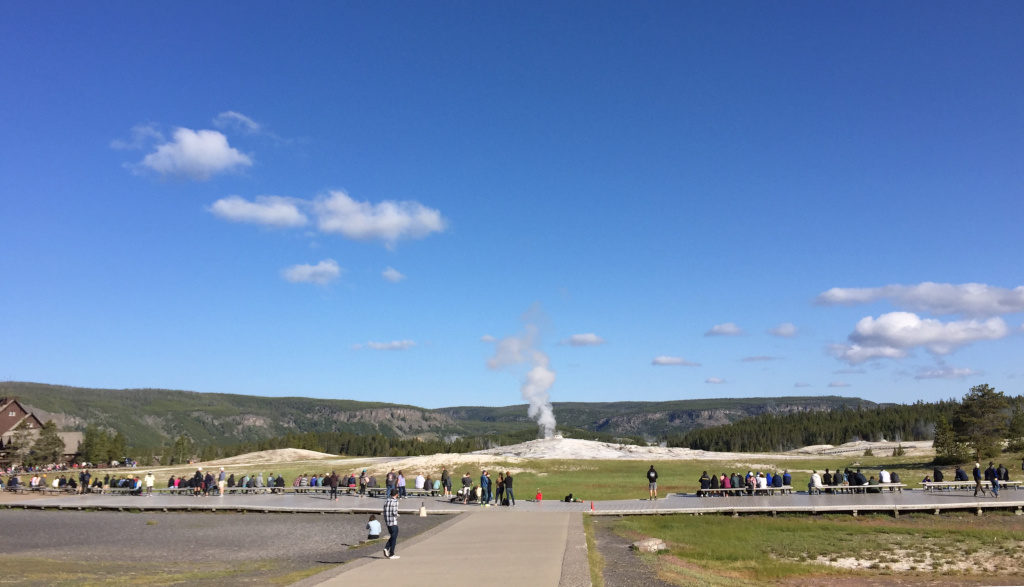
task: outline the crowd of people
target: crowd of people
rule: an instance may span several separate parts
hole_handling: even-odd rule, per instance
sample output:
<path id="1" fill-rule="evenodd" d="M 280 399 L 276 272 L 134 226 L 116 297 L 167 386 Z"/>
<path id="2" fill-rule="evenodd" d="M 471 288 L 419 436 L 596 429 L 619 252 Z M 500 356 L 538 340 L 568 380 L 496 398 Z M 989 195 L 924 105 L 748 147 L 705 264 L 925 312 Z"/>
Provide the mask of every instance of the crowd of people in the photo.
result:
<path id="1" fill-rule="evenodd" d="M 745 477 L 736 472 L 717 475 L 704 471 L 699 479 L 700 491 L 696 492 L 698 496 L 709 495 L 722 495 L 726 493 L 744 493 L 751 495 L 762 493 L 767 493 L 768 488 L 780 489 L 792 486 L 792 476 L 787 470 L 781 473 L 777 472 L 759 472 L 748 471 Z M 716 491 L 708 494 L 708 490 L 718 490 L 720 489 L 738 489 L 734 492 L 724 492 Z"/>

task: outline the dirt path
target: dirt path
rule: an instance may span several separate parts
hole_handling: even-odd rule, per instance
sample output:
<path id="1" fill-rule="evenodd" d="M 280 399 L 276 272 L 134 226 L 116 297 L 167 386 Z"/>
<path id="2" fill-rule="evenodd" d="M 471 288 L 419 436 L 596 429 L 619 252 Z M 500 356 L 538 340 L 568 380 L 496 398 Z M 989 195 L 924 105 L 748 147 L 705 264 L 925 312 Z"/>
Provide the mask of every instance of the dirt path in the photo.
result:
<path id="1" fill-rule="evenodd" d="M 595 516 L 592 520 L 597 547 L 604 560 L 603 576 L 607 587 L 673 587 L 658 578 L 655 569 L 640 556 L 629 548 L 630 541 L 615 534 L 610 528 L 619 520 L 615 517 L 607 517 Z"/>

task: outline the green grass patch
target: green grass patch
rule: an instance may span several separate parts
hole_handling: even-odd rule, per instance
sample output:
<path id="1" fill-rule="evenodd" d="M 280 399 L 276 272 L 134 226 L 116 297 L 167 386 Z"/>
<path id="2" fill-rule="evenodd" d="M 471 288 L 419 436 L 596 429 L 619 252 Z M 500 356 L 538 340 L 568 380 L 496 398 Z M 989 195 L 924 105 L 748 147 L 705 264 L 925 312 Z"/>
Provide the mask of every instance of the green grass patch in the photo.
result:
<path id="1" fill-rule="evenodd" d="M 913 457 L 882 456 L 835 459 L 773 459 L 760 457 L 740 460 L 688 461 L 568 460 L 550 460 L 534 459 L 515 463 L 498 458 L 485 467 L 493 472 L 504 470 L 522 471 L 515 475 L 515 491 L 517 499 L 531 499 L 540 489 L 546 500 L 559 500 L 570 493 L 583 500 L 642 499 L 648 496 L 646 473 L 652 463 L 659 474 L 659 497 L 673 493 L 694 493 L 699 487 L 699 479 L 703 471 L 718 475 L 736 473 L 743 475 L 748 471 L 791 472 L 795 489 L 806 489 L 811 470 L 861 468 L 866 475 L 876 475 L 881 467 L 898 472 L 905 483 L 912 486 L 931 471 L 931 465 Z M 366 465 L 360 458 L 346 458 L 339 463 L 336 458 L 244 466 L 225 466 L 226 471 L 240 479 L 246 474 L 255 475 L 262 472 L 265 479 L 272 473 L 282 475 L 288 488 L 297 476 L 329 473 L 336 470 L 339 474 L 359 473 Z M 166 487 L 169 476 L 190 476 L 196 471 L 196 466 L 182 466 L 157 472 L 156 487 Z M 481 467 L 448 463 L 456 490 L 460 486 L 459 479 L 466 470 L 477 483 Z M 440 478 L 440 468 L 433 470 L 404 470 L 410 487 L 417 473 Z M 390 465 L 385 463 L 369 467 L 372 472 L 376 470 L 379 484 L 383 485 L 384 476 Z M 114 475 L 133 474 L 145 475 L 145 470 L 114 469 Z"/>
<path id="2" fill-rule="evenodd" d="M 984 572 L 989 563 L 1003 574 L 1020 572 L 1014 563 L 1024 552 L 1024 520 L 1012 515 L 994 516 L 979 525 L 971 515 L 935 516 L 922 514 L 892 518 L 881 516 L 796 516 L 775 518 L 758 516 L 735 518 L 717 515 L 705 516 L 674 515 L 625 517 L 616 524 L 615 531 L 631 539 L 646 535 L 661 538 L 669 545 L 669 554 L 658 558 L 659 574 L 677 584 L 688 584 L 694 580 L 713 585 L 712 577 L 759 582 L 811 576 L 874 575 L 898 572 L 929 574 L 951 569 L 961 573 Z M 841 561 L 855 559 L 858 565 L 853 570 L 824 563 Z"/>
<path id="3" fill-rule="evenodd" d="M 589 568 L 592 587 L 605 587 L 603 575 L 605 561 L 597 547 L 595 532 L 593 525 L 593 520 L 591 516 L 583 516 L 583 522 L 588 553 Z"/>

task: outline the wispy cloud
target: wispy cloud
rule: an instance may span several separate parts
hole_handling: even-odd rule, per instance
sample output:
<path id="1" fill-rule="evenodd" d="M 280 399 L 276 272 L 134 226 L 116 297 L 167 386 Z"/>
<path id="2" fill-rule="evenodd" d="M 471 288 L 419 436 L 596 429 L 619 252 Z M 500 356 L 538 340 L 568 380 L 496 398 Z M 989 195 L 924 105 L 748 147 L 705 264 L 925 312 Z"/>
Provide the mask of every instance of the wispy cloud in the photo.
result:
<path id="1" fill-rule="evenodd" d="M 139 165 L 165 176 L 176 176 L 201 181 L 207 180 L 213 175 L 253 165 L 251 158 L 229 145 L 226 137 L 222 133 L 212 130 L 194 130 L 178 127 L 173 134 L 173 140 L 157 145 L 155 151 L 145 156 Z"/>
<path id="2" fill-rule="evenodd" d="M 337 262 L 332 259 L 325 259 L 314 265 L 305 264 L 295 265 L 287 268 L 282 271 L 282 277 L 286 280 L 293 283 L 313 283 L 323 285 L 328 283 L 338 278 L 342 271 Z"/>
<path id="3" fill-rule="evenodd" d="M 489 334 L 485 334 L 480 337 L 480 341 L 482 342 L 489 343 L 493 343 L 497 341 L 496 337 L 495 336 Z"/>
<path id="4" fill-rule="evenodd" d="M 979 372 L 969 368 L 958 368 L 942 366 L 934 369 L 922 369 L 915 375 L 915 379 L 923 380 L 926 379 L 962 379 L 971 376 L 979 375 Z"/>
<path id="5" fill-rule="evenodd" d="M 392 267 L 388 266 L 381 274 L 384 279 L 392 283 L 398 283 L 406 279 L 406 276 L 397 270 Z"/>
<path id="6" fill-rule="evenodd" d="M 835 381 L 834 382 L 830 382 L 828 385 L 829 388 L 844 388 L 849 387 L 852 385 L 850 384 L 845 382 Z"/>
<path id="7" fill-rule="evenodd" d="M 795 388 L 804 388 L 811 387 L 811 383 L 801 382 L 796 382 L 794 385 Z"/>
<path id="8" fill-rule="evenodd" d="M 364 201 L 356 201 L 341 191 L 332 191 L 327 195 L 317 199 L 313 204 L 319 228 L 322 232 L 342 235 L 353 240 L 380 240 L 391 246 L 401 239 L 415 239 L 425 237 L 435 232 L 441 232 L 446 228 L 446 223 L 440 212 L 413 201 L 383 201 L 375 204 Z"/>
<path id="9" fill-rule="evenodd" d="M 155 142 L 165 142 L 164 136 L 155 123 L 135 125 L 131 130 L 129 139 L 114 139 L 110 144 L 111 148 L 119 150 L 140 150 Z"/>
<path id="10" fill-rule="evenodd" d="M 725 380 L 717 377 L 710 377 L 705 380 L 705 383 L 717 385 L 724 384 L 727 382 Z"/>
<path id="11" fill-rule="evenodd" d="M 568 339 L 563 340 L 561 344 L 577 347 L 602 345 L 607 341 L 594 333 L 572 334 Z"/>
<path id="12" fill-rule="evenodd" d="M 679 366 L 694 367 L 701 366 L 701 363 L 692 362 L 687 360 L 682 357 L 661 355 L 656 357 L 652 360 L 651 364 L 655 366 Z"/>
<path id="13" fill-rule="evenodd" d="M 793 323 L 785 322 L 767 331 L 770 334 L 778 337 L 789 338 L 795 337 L 798 333 L 798 328 Z"/>
<path id="14" fill-rule="evenodd" d="M 945 283 L 924 282 L 916 285 L 892 285 L 870 288 L 832 288 L 818 295 L 815 302 L 822 305 L 852 305 L 868 303 L 884 299 L 901 308 L 939 315 L 962 315 L 980 317 L 996 316 L 1024 311 L 1024 286 L 1008 289 L 980 283 L 951 284 Z"/>
<path id="15" fill-rule="evenodd" d="M 216 200 L 209 208 L 210 212 L 219 217 L 230 221 L 252 223 L 278 227 L 296 227 L 305 225 L 308 220 L 305 214 L 299 210 L 299 202 L 291 198 L 276 196 L 257 196 L 253 202 L 236 195 Z"/>
<path id="16" fill-rule="evenodd" d="M 742 329 L 734 323 L 730 322 L 715 325 L 704 334 L 704 336 L 736 336 L 742 334 Z"/>
<path id="17" fill-rule="evenodd" d="M 862 368 L 844 368 L 833 371 L 833 374 L 863 374 L 867 373 L 867 370 Z"/>
<path id="18" fill-rule="evenodd" d="M 216 128 L 237 130 L 249 134 L 259 134 L 263 129 L 262 125 L 251 118 L 245 115 L 235 111 L 226 111 L 220 113 L 213 119 L 213 123 Z"/>
<path id="19" fill-rule="evenodd" d="M 416 346 L 415 342 L 411 340 L 395 340 L 397 341 L 381 342 L 371 341 L 366 343 L 353 345 L 353 349 L 358 350 L 365 348 L 373 350 L 394 351 L 398 351 L 407 350 Z"/>

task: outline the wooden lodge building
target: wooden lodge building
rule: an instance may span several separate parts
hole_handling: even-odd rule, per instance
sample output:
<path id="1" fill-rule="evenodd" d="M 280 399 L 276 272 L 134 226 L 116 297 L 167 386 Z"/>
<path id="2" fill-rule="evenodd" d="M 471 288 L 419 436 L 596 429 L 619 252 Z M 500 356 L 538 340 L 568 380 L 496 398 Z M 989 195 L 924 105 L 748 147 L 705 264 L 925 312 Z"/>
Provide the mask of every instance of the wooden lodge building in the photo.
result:
<path id="1" fill-rule="evenodd" d="M 18 427 L 24 424 L 28 428 L 30 441 L 34 441 L 44 424 L 38 418 L 30 412 L 15 398 L 4 397 L 0 399 L 0 468 L 5 468 L 11 465 L 15 450 L 14 441 Z M 83 437 L 82 432 L 58 432 L 65 445 L 65 460 L 72 460 L 77 453 Z"/>

